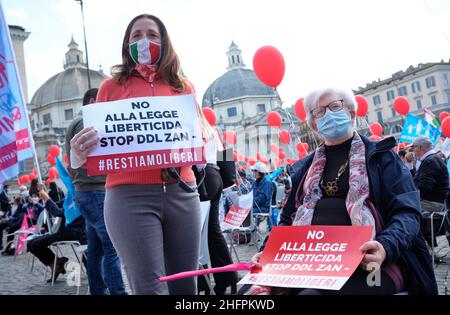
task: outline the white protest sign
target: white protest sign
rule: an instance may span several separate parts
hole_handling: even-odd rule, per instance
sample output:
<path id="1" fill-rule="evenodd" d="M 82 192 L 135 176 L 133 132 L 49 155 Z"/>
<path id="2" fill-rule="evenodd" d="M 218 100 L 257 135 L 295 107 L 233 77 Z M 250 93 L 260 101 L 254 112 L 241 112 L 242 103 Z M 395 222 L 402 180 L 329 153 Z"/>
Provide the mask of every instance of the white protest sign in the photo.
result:
<path id="1" fill-rule="evenodd" d="M 224 229 L 231 228 L 235 228 L 240 227 L 245 220 L 249 213 L 253 205 L 253 193 L 251 192 L 247 194 L 239 196 L 236 201 L 230 208 L 227 214 L 224 219 Z"/>
<path id="2" fill-rule="evenodd" d="M 94 104 L 82 106 L 84 127 L 95 127 L 101 139 L 99 144 L 90 154 L 87 160 L 88 175 L 94 175 L 118 172 L 124 172 L 199 164 L 206 162 L 203 152 L 203 140 L 196 103 L 193 95 L 176 96 L 141 97 Z"/>

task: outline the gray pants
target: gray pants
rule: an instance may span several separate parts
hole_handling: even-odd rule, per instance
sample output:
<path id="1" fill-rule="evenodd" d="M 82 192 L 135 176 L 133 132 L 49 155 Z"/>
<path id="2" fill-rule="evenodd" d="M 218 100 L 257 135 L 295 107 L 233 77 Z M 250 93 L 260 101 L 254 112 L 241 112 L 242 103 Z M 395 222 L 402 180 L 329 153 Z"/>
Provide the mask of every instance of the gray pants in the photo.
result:
<path id="1" fill-rule="evenodd" d="M 166 184 L 166 192 L 164 192 L 162 184 L 148 185 L 123 185 L 107 189 L 105 201 L 105 221 L 110 237 L 123 265 L 133 294 L 197 294 L 196 277 L 187 278 L 175 281 L 159 283 L 156 279 L 163 276 L 185 271 L 198 270 L 199 248 L 201 227 L 200 219 L 200 203 L 198 193 L 187 193 L 177 184 Z"/>

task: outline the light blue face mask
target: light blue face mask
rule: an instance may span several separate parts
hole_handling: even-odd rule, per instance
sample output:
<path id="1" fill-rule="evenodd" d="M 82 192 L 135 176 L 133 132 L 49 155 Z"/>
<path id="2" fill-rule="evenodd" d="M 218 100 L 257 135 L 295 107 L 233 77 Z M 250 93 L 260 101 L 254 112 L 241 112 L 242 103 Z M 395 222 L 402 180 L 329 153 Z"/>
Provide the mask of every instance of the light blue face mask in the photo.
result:
<path id="1" fill-rule="evenodd" d="M 343 109 L 336 112 L 334 112 L 327 110 L 324 116 L 316 120 L 318 131 L 325 139 L 333 141 L 341 139 L 347 135 L 351 130 L 352 126 L 352 122 L 349 115 L 346 110 Z"/>

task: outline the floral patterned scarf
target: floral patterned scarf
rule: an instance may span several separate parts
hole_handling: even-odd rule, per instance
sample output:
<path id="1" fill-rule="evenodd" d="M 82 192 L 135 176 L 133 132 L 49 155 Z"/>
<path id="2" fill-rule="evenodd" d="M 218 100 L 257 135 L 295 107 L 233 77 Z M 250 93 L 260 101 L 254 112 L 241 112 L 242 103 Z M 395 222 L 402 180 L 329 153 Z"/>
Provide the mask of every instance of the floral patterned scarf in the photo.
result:
<path id="1" fill-rule="evenodd" d="M 373 206 L 369 201 L 369 182 L 366 165 L 365 151 L 365 147 L 359 135 L 355 132 L 351 145 L 349 156 L 349 189 L 346 200 L 346 207 L 350 217 L 353 226 L 374 226 L 372 237 L 373 240 L 376 234 L 375 227 L 375 219 L 372 211 L 376 211 Z M 293 221 L 293 225 L 310 225 L 312 221 L 316 204 L 322 197 L 322 192 L 319 185 L 326 162 L 325 147 L 322 145 L 316 149 L 316 153 L 310 166 L 304 182 L 303 189 L 299 187 L 296 198 L 296 205 L 298 208 Z M 299 196 L 302 192 L 304 194 L 303 203 Z"/>

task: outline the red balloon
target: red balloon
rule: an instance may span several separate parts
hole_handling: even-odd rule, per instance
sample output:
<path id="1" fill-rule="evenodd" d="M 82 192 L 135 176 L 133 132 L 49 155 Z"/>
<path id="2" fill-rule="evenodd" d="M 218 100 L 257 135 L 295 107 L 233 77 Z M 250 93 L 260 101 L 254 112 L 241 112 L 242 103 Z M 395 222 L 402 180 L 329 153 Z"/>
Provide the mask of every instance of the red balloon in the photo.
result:
<path id="1" fill-rule="evenodd" d="M 206 119 L 211 126 L 215 126 L 216 124 L 216 116 L 214 110 L 208 107 L 206 107 L 202 109 L 202 111 Z"/>
<path id="2" fill-rule="evenodd" d="M 307 143 L 303 143 L 303 146 L 306 152 L 310 151 L 309 150 L 309 144 Z"/>
<path id="3" fill-rule="evenodd" d="M 54 158 L 55 157 L 59 156 L 61 152 L 60 151 L 59 147 L 55 145 L 51 145 L 49 150 L 50 156 L 51 154 Z"/>
<path id="4" fill-rule="evenodd" d="M 274 111 L 271 112 L 267 114 L 267 122 L 270 127 L 277 129 L 281 128 L 282 122 L 282 118 L 280 114 Z"/>
<path id="5" fill-rule="evenodd" d="M 300 160 L 301 159 L 306 156 L 306 152 L 302 151 L 298 152 L 298 156 Z"/>
<path id="6" fill-rule="evenodd" d="M 46 184 L 49 185 L 50 185 L 50 184 L 52 181 L 52 179 L 50 178 L 46 180 Z"/>
<path id="7" fill-rule="evenodd" d="M 285 64 L 284 59 L 280 51 L 278 51 L 275 47 L 269 46 L 265 46 L 258 49 L 255 54 L 253 60 L 253 66 L 256 76 L 265 84 L 274 88 L 276 88 L 281 82 L 284 76 L 285 70 Z"/>
<path id="8" fill-rule="evenodd" d="M 272 153 L 276 153 L 279 149 L 278 145 L 276 144 L 271 144 L 270 146 L 270 150 Z"/>
<path id="9" fill-rule="evenodd" d="M 52 165 L 55 165 L 56 161 L 54 156 L 50 154 L 48 154 L 47 159 L 48 163 Z"/>
<path id="10" fill-rule="evenodd" d="M 289 132 L 286 130 L 280 130 L 279 135 L 279 140 L 283 143 L 285 144 L 289 144 L 291 140 L 291 138 Z"/>
<path id="11" fill-rule="evenodd" d="M 26 175 L 24 175 L 20 177 L 20 180 L 22 183 L 26 183 L 30 181 L 29 177 Z"/>
<path id="12" fill-rule="evenodd" d="M 372 134 L 373 135 L 377 135 L 375 136 L 381 137 L 383 129 L 380 123 L 376 122 L 374 122 L 370 124 L 370 130 Z"/>
<path id="13" fill-rule="evenodd" d="M 306 113 L 304 107 L 304 98 L 301 98 L 297 100 L 294 107 L 295 115 L 296 113 L 297 117 L 303 121 L 307 120 L 306 119 Z"/>
<path id="14" fill-rule="evenodd" d="M 224 132 L 224 139 L 227 143 L 232 144 L 236 144 L 237 140 L 237 137 L 235 132 L 231 130 L 228 130 Z"/>
<path id="15" fill-rule="evenodd" d="M 360 95 L 356 95 L 355 98 L 357 102 L 358 106 L 357 111 L 357 116 L 362 117 L 366 116 L 366 115 L 368 111 L 368 102 L 366 98 L 364 96 Z"/>
<path id="16" fill-rule="evenodd" d="M 65 153 L 63 158 L 65 163 L 68 164 L 69 164 L 67 153 L 66 155 Z"/>
<path id="17" fill-rule="evenodd" d="M 442 134 L 448 138 L 450 138 L 450 116 L 447 116 L 442 122 L 441 126 Z"/>
<path id="18" fill-rule="evenodd" d="M 279 158 L 282 159 L 284 159 L 286 157 L 284 152 L 280 152 L 279 154 Z"/>
<path id="19" fill-rule="evenodd" d="M 380 137 L 376 135 L 373 135 L 369 137 L 370 140 L 375 141 L 381 140 L 381 138 Z"/>
<path id="20" fill-rule="evenodd" d="M 396 97 L 393 102 L 393 106 L 396 112 L 400 114 L 400 115 L 404 115 L 408 114 L 410 107 L 409 101 L 406 97 L 402 96 L 398 96 L 400 97 Z"/>
<path id="21" fill-rule="evenodd" d="M 238 157 L 236 152 L 233 153 L 234 160 L 235 164 L 238 160 Z"/>
<path id="22" fill-rule="evenodd" d="M 260 152 L 257 152 L 256 157 L 257 160 L 261 161 L 262 159 L 262 154 L 261 156 Z"/>
<path id="23" fill-rule="evenodd" d="M 49 177 L 54 178 L 58 176 L 58 172 L 56 168 L 55 167 L 51 167 L 48 171 Z"/>
<path id="24" fill-rule="evenodd" d="M 450 113 L 449 113 L 445 111 L 444 111 L 439 114 L 439 119 L 442 123 L 443 121 L 446 117 L 450 116 Z"/>
<path id="25" fill-rule="evenodd" d="M 246 155 L 245 158 L 245 162 L 249 162 L 249 159 Z"/>
<path id="26" fill-rule="evenodd" d="M 29 175 L 28 173 L 28 177 L 30 181 L 31 181 L 37 177 L 34 173 L 30 173 Z"/>
<path id="27" fill-rule="evenodd" d="M 251 166 L 255 165 L 256 161 L 254 157 L 250 157 L 249 159 L 249 163 Z"/>

